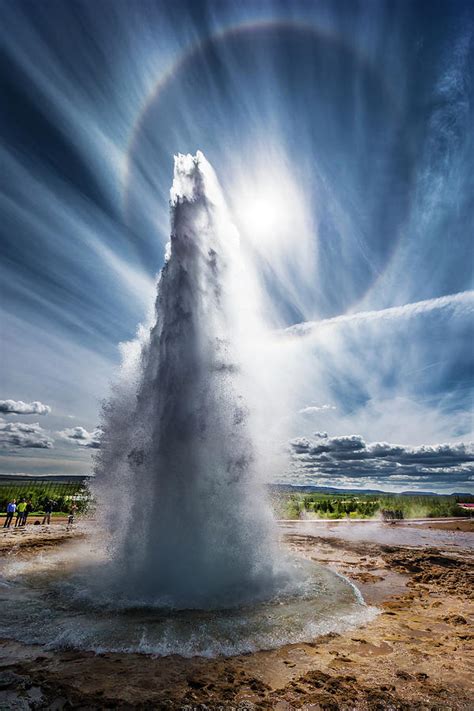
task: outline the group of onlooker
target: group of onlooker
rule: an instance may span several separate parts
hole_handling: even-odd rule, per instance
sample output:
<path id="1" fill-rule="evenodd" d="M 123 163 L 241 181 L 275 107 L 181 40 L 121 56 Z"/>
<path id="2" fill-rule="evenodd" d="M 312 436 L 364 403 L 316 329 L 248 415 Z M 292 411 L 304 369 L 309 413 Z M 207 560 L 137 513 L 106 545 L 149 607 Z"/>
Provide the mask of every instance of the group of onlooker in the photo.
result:
<path id="1" fill-rule="evenodd" d="M 12 522 L 14 516 L 16 513 L 15 527 L 18 527 L 26 525 L 27 519 L 32 510 L 32 505 L 30 500 L 22 499 L 18 504 L 15 499 L 8 503 L 6 518 L 4 524 L 4 528 L 9 528 Z"/>
<path id="2" fill-rule="evenodd" d="M 24 498 L 18 503 L 15 498 L 7 504 L 7 509 L 6 516 L 3 528 L 9 528 L 16 513 L 15 523 L 14 526 L 17 527 L 25 526 L 29 515 L 33 509 L 31 501 Z M 44 508 L 44 514 L 42 524 L 50 524 L 51 514 L 53 510 L 53 501 L 48 501 Z"/>

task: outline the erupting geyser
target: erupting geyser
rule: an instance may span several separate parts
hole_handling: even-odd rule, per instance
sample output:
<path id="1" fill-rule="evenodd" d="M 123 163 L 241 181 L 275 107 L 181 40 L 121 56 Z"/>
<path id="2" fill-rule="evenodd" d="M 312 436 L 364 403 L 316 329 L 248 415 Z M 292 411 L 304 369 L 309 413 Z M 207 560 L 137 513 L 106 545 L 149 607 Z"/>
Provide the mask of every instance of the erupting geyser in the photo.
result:
<path id="1" fill-rule="evenodd" d="M 200 151 L 194 156 L 177 155 L 171 197 L 171 238 L 167 258 L 159 279 L 154 326 L 140 343 L 138 358 L 119 383 L 114 398 L 105 409 L 104 434 L 98 467 L 99 501 L 108 502 L 110 491 L 115 491 L 109 525 L 114 535 L 114 557 L 122 589 L 140 599 L 177 607 L 220 607 L 257 599 L 270 594 L 276 577 L 274 550 L 276 536 L 264 489 L 262 451 L 247 402 L 253 376 L 241 348 L 251 337 L 256 317 L 248 306 L 249 293 L 240 257 L 238 236 L 229 216 L 214 172 Z"/>
<path id="2" fill-rule="evenodd" d="M 27 565 L 6 565 L 0 575 L 0 635 L 56 647 L 205 656 L 229 655 L 315 639 L 318 635 L 360 624 L 375 614 L 365 606 L 357 590 L 346 579 L 302 557 L 284 555 L 276 545 L 278 537 L 267 498 L 264 473 L 274 474 L 274 459 L 265 438 L 276 415 L 265 371 L 272 370 L 260 353 L 264 328 L 256 315 L 258 301 L 248 269 L 242 267 L 237 234 L 228 215 L 215 175 L 202 154 L 176 157 L 171 200 L 172 222 L 171 240 L 158 285 L 154 323 L 125 349 L 122 371 L 104 411 L 102 443 L 96 466 L 97 519 L 103 524 L 108 544 L 92 551 L 89 543 L 34 559 Z M 273 413 L 272 419 L 262 410 L 262 400 Z"/>

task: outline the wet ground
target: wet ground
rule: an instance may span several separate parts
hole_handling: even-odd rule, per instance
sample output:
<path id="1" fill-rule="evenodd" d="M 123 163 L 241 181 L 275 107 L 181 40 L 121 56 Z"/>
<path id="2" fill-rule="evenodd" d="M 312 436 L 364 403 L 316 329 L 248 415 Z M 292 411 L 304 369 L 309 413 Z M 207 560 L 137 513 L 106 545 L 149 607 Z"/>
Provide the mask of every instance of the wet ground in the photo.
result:
<path id="1" fill-rule="evenodd" d="M 284 525 L 285 546 L 347 575 L 361 588 L 367 602 L 378 606 L 381 614 L 363 627 L 270 651 L 216 659 L 168 657 L 159 659 L 150 655 L 52 651 L 41 647 L 3 640 L 1 644 L 0 689 L 0 708 L 23 709 L 134 709 L 276 709 L 283 711 L 294 709 L 404 709 L 474 709 L 472 671 L 474 664 L 473 592 L 474 588 L 474 521 L 458 531 L 455 523 L 443 523 L 454 529 L 428 528 L 436 523 L 367 526 L 363 523 L 326 524 L 299 522 Z M 42 546 L 59 546 L 82 533 L 54 526 L 49 531 L 7 535 L 0 542 L 2 555 L 19 559 L 41 554 Z"/>
<path id="2" fill-rule="evenodd" d="M 291 532 L 297 532 L 308 536 L 334 538 L 357 542 L 374 542 L 381 544 L 415 547 L 436 546 L 446 550 L 453 549 L 464 549 L 469 550 L 473 545 L 474 519 L 417 519 L 394 523 L 383 523 L 378 520 L 343 520 L 337 521 L 314 520 L 288 521 L 280 523 L 282 528 Z"/>

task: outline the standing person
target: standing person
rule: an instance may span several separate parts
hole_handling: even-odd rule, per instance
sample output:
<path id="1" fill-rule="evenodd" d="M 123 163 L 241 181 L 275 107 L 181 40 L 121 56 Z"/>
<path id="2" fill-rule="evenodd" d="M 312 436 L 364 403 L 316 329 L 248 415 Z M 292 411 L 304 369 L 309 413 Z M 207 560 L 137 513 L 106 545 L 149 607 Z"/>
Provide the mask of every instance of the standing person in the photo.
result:
<path id="1" fill-rule="evenodd" d="M 50 500 L 48 500 L 45 507 L 45 512 L 42 523 L 44 526 L 45 522 L 48 526 L 50 523 L 51 514 L 53 509 L 53 502 Z"/>
<path id="2" fill-rule="evenodd" d="M 70 509 L 70 510 L 68 518 L 68 525 L 72 525 L 74 522 L 74 518 L 78 508 L 76 504 L 74 503 L 73 503 Z"/>
<path id="3" fill-rule="evenodd" d="M 23 525 L 22 524 L 23 518 L 26 507 L 27 506 L 26 499 L 22 499 L 22 501 L 17 505 L 16 510 L 16 514 L 15 527 Z"/>
<path id="4" fill-rule="evenodd" d="M 30 498 L 27 502 L 26 507 L 24 511 L 22 521 L 20 525 L 25 526 L 26 526 L 28 515 L 32 512 L 33 508 Z"/>
<path id="5" fill-rule="evenodd" d="M 7 508 L 6 518 L 4 523 L 4 527 L 9 528 L 16 510 L 16 501 L 14 498 L 12 501 L 8 503 Z"/>

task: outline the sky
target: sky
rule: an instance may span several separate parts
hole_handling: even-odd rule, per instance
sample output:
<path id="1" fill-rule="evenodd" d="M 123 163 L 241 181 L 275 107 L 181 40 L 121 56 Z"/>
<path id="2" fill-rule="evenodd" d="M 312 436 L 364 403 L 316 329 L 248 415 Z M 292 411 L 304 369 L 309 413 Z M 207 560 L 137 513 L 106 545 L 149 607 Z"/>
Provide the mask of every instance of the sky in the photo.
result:
<path id="1" fill-rule="evenodd" d="M 148 321 L 169 232 L 169 198 L 174 154 L 202 150 L 215 169 L 241 237 L 242 247 L 258 271 L 268 320 L 278 337 L 282 361 L 281 378 L 292 385 L 285 446 L 292 460 L 278 482 L 389 490 L 474 491 L 472 414 L 474 163 L 474 10 L 470 2 L 354 0 L 257 1 L 151 0 L 3 2 L 0 69 L 3 94 L 1 125 L 0 316 L 0 474 L 83 475 L 91 472 L 93 454 L 100 445 L 100 409 L 121 360 L 120 344 L 133 339 L 140 324 Z"/>

